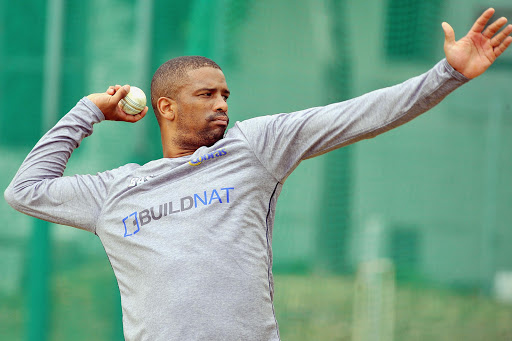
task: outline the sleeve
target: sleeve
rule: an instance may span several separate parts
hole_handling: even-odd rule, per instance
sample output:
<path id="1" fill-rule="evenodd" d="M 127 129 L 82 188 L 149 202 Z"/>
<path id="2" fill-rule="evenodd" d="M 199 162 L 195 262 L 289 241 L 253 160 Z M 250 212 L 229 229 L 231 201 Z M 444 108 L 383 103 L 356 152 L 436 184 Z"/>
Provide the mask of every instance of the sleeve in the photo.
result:
<path id="1" fill-rule="evenodd" d="M 397 85 L 372 92 L 350 100 L 321 107 L 312 108 L 292 113 L 259 117 L 236 123 L 260 161 L 278 181 L 283 181 L 297 166 L 302 160 L 314 157 L 359 141 L 365 139 L 369 139 L 403 124 L 432 108 L 449 94 L 468 80 L 467 78 L 452 68 L 444 58 L 427 72 Z"/>
<path id="2" fill-rule="evenodd" d="M 88 99 L 84 98 L 50 130 L 39 141 L 25 159 L 14 178 L 5 191 L 4 196 L 6 200 L 14 209 L 34 217 L 56 223 L 80 228 L 94 233 L 96 220 L 101 210 L 103 201 L 107 194 L 109 181 L 113 178 L 116 170 L 99 173 L 95 175 L 78 175 L 67 177 L 63 177 L 64 170 L 72 152 L 78 147 L 83 139 L 93 133 L 93 125 L 105 119 L 102 112 Z"/>

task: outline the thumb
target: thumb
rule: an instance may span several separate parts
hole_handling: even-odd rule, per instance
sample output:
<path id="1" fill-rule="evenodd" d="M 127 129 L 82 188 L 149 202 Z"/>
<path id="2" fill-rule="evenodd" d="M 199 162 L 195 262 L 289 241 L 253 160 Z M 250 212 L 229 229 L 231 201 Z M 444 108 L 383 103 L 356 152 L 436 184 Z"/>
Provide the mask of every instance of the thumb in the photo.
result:
<path id="1" fill-rule="evenodd" d="M 453 29 L 448 23 L 444 22 L 442 24 L 443 31 L 444 29 L 445 39 L 445 47 L 453 44 L 454 42 L 455 44 L 455 34 Z"/>
<path id="2" fill-rule="evenodd" d="M 120 87 L 112 97 L 112 99 L 116 104 L 128 94 L 130 90 L 130 86 L 129 85 L 125 85 L 121 87 Z"/>

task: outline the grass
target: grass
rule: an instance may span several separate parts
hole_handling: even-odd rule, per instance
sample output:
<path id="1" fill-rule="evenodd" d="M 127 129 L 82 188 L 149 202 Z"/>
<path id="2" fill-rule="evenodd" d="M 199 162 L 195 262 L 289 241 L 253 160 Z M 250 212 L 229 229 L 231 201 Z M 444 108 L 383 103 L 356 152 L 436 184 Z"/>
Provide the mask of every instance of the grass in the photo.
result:
<path id="1" fill-rule="evenodd" d="M 411 285 L 398 285 L 396 292 L 396 310 L 395 341 L 432 340 L 462 340 L 469 341 L 494 340 L 512 340 L 512 305 L 504 305 L 477 294 L 465 293 L 444 289 L 419 287 Z M 350 276 L 275 274 L 275 306 L 282 341 L 319 340 L 351 340 L 354 282 L 354 278 Z M 105 261 L 92 262 L 57 272 L 52 279 L 52 305 L 49 339 L 54 341 L 67 340 L 121 340 L 119 296 L 110 265 Z M 0 328 L 3 340 L 19 340 L 24 338 L 24 303 L 22 295 L 11 297 L 3 297 L 0 307 Z"/>
<path id="2" fill-rule="evenodd" d="M 512 340 L 512 305 L 500 304 L 489 298 L 483 297 L 475 293 L 462 293 L 445 289 L 420 287 L 409 284 L 404 284 L 397 287 L 396 292 L 395 307 L 396 311 L 394 340 L 401 341 L 425 340 L 448 341 L 460 340 L 471 341 L 491 340 L 496 341 Z M 354 282 L 352 276 L 319 276 L 277 275 L 275 280 L 276 284 L 275 304 L 277 318 L 279 322 L 282 340 L 351 340 Z"/>

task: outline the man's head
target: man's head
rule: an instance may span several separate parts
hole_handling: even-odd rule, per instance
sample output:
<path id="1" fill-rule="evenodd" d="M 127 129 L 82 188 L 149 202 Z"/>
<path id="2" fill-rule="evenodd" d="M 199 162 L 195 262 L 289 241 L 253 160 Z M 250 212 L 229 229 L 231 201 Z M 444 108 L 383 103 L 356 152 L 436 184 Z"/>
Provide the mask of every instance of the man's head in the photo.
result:
<path id="1" fill-rule="evenodd" d="M 151 84 L 151 102 L 158 119 L 158 113 L 157 102 L 160 97 L 176 98 L 183 85 L 184 81 L 186 81 L 188 71 L 205 67 L 209 67 L 221 70 L 221 69 L 213 60 L 200 56 L 184 56 L 169 60 L 160 66 L 154 74 Z"/>
<path id="2" fill-rule="evenodd" d="M 228 120 L 227 115 L 228 106 L 226 102 L 229 92 L 224 75 L 218 65 L 208 58 L 197 56 L 187 56 L 172 59 L 163 64 L 155 73 L 151 85 L 151 102 L 161 128 L 164 151 L 164 156 L 166 146 L 178 147 L 178 150 L 191 151 L 203 146 L 210 146 L 222 138 L 227 127 Z M 176 153 L 166 153 L 172 155 Z"/>

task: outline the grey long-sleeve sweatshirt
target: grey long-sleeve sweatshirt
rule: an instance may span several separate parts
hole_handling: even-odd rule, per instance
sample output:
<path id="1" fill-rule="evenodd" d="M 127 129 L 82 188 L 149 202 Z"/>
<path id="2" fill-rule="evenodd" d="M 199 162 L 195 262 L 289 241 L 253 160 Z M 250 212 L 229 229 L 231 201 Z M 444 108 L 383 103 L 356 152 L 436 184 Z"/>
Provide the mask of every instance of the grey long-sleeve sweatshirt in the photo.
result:
<path id="1" fill-rule="evenodd" d="M 376 135 L 403 124 L 431 108 L 467 80 L 443 59 L 430 71 L 396 86 L 376 91 L 348 101 L 286 114 L 260 117 L 236 123 L 213 147 L 201 147 L 191 156 L 155 160 L 144 165 L 130 164 L 94 175 L 62 176 L 70 155 L 83 139 L 93 133 L 93 124 L 104 120 L 103 113 L 85 97 L 41 139 L 27 157 L 4 194 L 11 207 L 34 217 L 87 230 L 99 237 L 111 262 L 121 294 L 125 340 L 265 340 L 280 340 L 273 304 L 272 251 L 272 234 L 276 202 L 285 179 L 301 161 Z"/>

